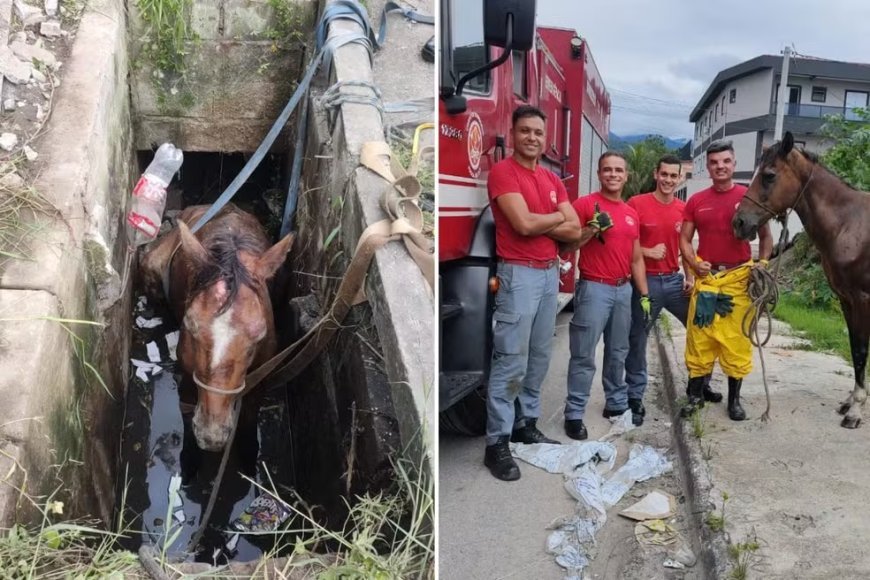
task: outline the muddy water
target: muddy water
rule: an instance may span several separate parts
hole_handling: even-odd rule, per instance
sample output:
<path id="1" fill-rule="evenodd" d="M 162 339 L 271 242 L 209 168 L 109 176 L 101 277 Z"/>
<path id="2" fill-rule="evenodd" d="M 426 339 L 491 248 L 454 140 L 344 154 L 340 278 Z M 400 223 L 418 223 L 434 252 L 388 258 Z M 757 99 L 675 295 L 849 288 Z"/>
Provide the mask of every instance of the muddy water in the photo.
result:
<path id="1" fill-rule="evenodd" d="M 126 472 L 127 492 L 118 489 L 119 509 L 123 501 L 125 520 L 132 531 L 129 548 L 136 549 L 142 541 L 165 549 L 172 559 L 220 564 L 230 560 L 246 561 L 256 559 L 274 546 L 274 535 L 239 533 L 234 525 L 245 510 L 262 491 L 252 484 L 251 479 L 268 489 L 277 489 L 284 499 L 291 500 L 295 479 L 292 457 L 292 437 L 285 400 L 280 396 L 265 397 L 256 408 L 244 408 L 218 497 L 206 532 L 193 554 L 188 551 L 189 540 L 199 527 L 201 515 L 207 505 L 223 452 L 211 453 L 198 450 L 190 426 L 196 389 L 184 382 L 171 347 L 178 328 L 170 312 L 164 306 L 140 300 L 133 312 L 134 338 L 130 358 L 148 363 L 157 358 L 156 367 L 142 369 L 137 377 L 137 366 L 132 361 L 122 441 L 121 474 Z M 162 323 L 151 328 L 140 328 L 136 322 L 139 317 L 145 320 L 162 319 Z M 293 538 L 285 538 L 282 543 L 291 542 Z"/>

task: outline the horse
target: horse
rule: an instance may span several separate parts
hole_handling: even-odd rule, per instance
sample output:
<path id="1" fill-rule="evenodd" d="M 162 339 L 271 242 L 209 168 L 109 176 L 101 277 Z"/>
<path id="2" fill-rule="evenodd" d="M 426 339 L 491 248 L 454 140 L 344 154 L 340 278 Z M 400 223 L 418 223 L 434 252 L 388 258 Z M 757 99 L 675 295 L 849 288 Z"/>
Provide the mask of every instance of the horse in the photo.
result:
<path id="1" fill-rule="evenodd" d="M 844 416 L 841 425 L 850 429 L 859 428 L 863 418 L 862 412 L 866 401 L 865 373 L 870 337 L 870 221 L 870 194 L 853 189 L 823 166 L 813 154 L 795 149 L 793 135 L 787 131 L 782 141 L 774 144 L 765 151 L 749 187 L 732 220 L 732 227 L 736 236 L 743 239 L 753 239 L 759 228 L 771 218 L 783 216 L 790 208 L 798 214 L 808 235 L 819 251 L 826 278 L 839 299 L 848 329 L 855 384 L 852 393 L 840 406 L 839 413 Z"/>
<path id="2" fill-rule="evenodd" d="M 142 257 L 140 272 L 148 294 L 164 295 L 181 326 L 177 352 L 182 371 L 197 387 L 197 399 L 192 422 L 194 436 L 198 447 L 206 451 L 219 451 L 224 447 L 232 430 L 234 401 L 244 389 L 246 374 L 276 354 L 277 344 L 272 304 L 267 283 L 283 263 L 293 241 L 291 233 L 272 246 L 256 217 L 229 203 L 193 235 L 187 225 L 195 223 L 210 206 L 190 206 L 179 214 L 177 227 L 153 243 Z"/>

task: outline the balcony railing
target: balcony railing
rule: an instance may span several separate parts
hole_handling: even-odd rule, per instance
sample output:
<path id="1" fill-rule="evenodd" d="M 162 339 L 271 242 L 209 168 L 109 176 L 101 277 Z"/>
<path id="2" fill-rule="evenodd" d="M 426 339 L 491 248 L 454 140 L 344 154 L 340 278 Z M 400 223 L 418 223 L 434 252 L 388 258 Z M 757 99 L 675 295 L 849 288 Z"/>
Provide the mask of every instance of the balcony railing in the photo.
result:
<path id="1" fill-rule="evenodd" d="M 785 115 L 810 118 L 816 118 L 820 119 L 826 116 L 831 115 L 839 117 L 844 117 L 848 120 L 858 120 L 861 118 L 855 113 L 855 109 L 842 106 L 830 106 L 805 103 L 788 103 L 785 108 Z M 776 113 L 777 102 L 771 103 L 771 115 Z"/>

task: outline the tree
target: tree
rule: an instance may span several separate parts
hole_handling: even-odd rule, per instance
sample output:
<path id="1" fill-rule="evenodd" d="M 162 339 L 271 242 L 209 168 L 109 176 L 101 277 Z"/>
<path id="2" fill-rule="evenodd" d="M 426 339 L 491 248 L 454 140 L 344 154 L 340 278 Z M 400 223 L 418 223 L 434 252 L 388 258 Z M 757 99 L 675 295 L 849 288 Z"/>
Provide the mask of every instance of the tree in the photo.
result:
<path id="1" fill-rule="evenodd" d="M 834 145 L 823 154 L 822 159 L 825 165 L 853 187 L 863 191 L 870 191 L 870 110 L 864 109 L 854 109 L 859 119 L 852 122 L 841 117 L 828 117 L 825 124 L 822 128 L 822 135 L 829 140 L 833 141 Z"/>
<path id="2" fill-rule="evenodd" d="M 665 141 L 663 137 L 655 135 L 627 147 L 625 151 L 628 170 L 628 176 L 626 184 L 623 190 L 623 198 L 627 200 L 637 194 L 651 191 L 655 189 L 655 182 L 653 176 L 658 161 L 663 155 L 676 153 L 665 145 Z"/>

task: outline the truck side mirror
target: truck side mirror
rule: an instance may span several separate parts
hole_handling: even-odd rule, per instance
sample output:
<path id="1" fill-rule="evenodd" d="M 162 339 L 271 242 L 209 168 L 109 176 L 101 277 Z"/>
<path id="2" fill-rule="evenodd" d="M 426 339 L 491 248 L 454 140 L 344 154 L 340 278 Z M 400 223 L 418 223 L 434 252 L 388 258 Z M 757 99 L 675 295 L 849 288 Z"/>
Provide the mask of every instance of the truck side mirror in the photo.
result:
<path id="1" fill-rule="evenodd" d="M 533 47 L 535 34 L 536 0 L 484 0 L 483 6 L 484 38 L 487 45 L 496 46 L 521 51 L 527 51 Z M 512 31 L 508 31 L 508 24 L 512 25 Z M 506 46 L 512 41 L 510 47 Z"/>

